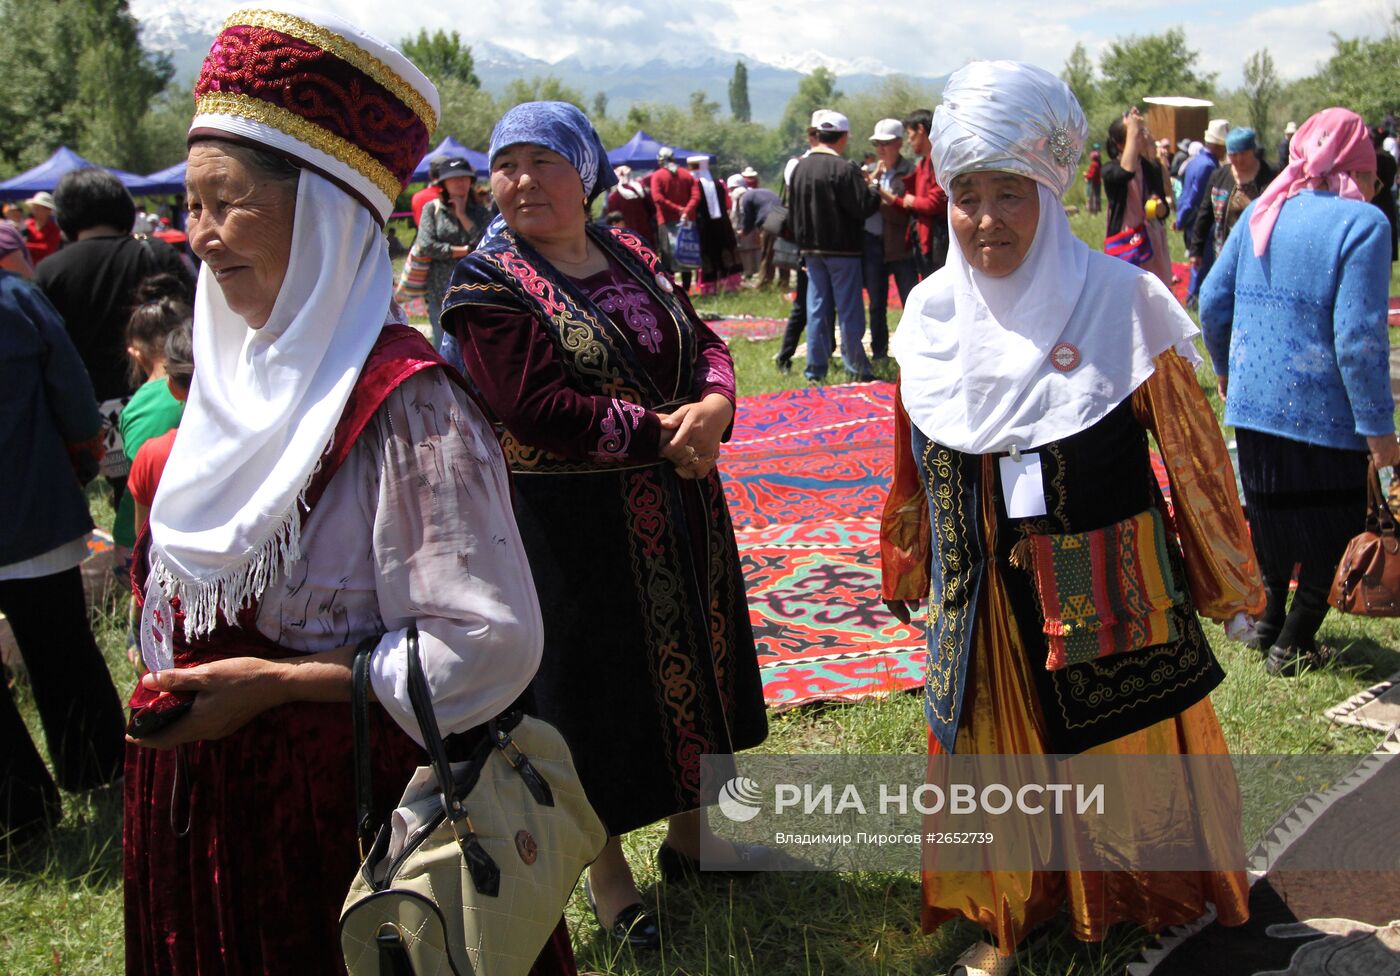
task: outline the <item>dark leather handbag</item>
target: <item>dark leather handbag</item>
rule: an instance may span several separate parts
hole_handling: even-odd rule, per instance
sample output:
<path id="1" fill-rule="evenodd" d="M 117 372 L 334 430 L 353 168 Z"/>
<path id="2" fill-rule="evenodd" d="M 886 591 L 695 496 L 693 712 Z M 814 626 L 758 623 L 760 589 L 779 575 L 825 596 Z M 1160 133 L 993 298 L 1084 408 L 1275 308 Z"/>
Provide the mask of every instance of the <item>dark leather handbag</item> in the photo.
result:
<path id="1" fill-rule="evenodd" d="M 1395 516 L 1381 490 L 1375 464 L 1371 463 L 1368 469 L 1368 507 L 1364 531 L 1350 541 L 1339 564 L 1329 596 L 1329 603 L 1343 613 L 1367 616 L 1386 617 L 1400 616 L 1400 544 Z"/>

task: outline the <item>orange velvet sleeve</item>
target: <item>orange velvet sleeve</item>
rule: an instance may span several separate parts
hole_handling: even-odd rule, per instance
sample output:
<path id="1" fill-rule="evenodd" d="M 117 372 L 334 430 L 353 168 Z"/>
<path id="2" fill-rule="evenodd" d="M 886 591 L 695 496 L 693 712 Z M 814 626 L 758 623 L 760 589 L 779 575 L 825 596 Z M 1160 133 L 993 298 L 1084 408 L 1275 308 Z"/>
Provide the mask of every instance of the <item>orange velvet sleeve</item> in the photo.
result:
<path id="1" fill-rule="evenodd" d="M 1132 406 L 1139 421 L 1153 433 L 1169 476 L 1176 529 L 1183 552 L 1191 595 L 1198 614 L 1223 622 L 1239 612 L 1262 614 L 1266 601 L 1257 560 L 1238 497 L 1231 460 L 1209 404 L 1189 363 L 1172 349 L 1156 357 L 1154 374 L 1133 393 Z"/>
<path id="2" fill-rule="evenodd" d="M 897 385 L 894 408 L 894 452 L 893 477 L 882 514 L 880 541 L 881 552 L 882 598 L 888 601 L 898 600 L 919 601 L 927 599 L 929 591 L 930 525 L 927 499 L 912 452 L 910 420 L 902 405 Z"/>

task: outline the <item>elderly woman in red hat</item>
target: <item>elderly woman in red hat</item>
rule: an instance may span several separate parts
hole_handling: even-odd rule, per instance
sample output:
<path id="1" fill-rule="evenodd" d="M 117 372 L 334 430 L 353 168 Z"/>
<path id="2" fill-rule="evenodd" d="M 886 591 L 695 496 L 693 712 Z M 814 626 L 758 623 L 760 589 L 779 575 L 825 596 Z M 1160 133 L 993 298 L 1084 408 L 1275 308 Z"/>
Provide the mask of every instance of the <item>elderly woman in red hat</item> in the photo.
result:
<path id="1" fill-rule="evenodd" d="M 406 684 L 407 634 L 414 625 L 443 734 L 468 736 L 516 699 L 536 670 L 541 650 L 540 609 L 510 505 L 507 470 L 489 421 L 391 302 L 392 274 L 382 227 L 437 123 L 437 91 L 398 51 L 335 17 L 289 5 L 238 10 L 223 24 L 196 84 L 187 178 L 190 244 L 203 263 L 194 318 L 195 373 L 187 410 L 134 562 L 133 582 L 142 600 L 141 647 L 149 669 L 132 699 L 138 716 L 126 768 L 125 870 L 127 967 L 130 973 L 343 973 L 336 921 L 358 862 L 351 769 L 350 663 L 358 646 L 371 654 L 373 780 L 381 815 L 387 812 L 419 760 Z M 545 956 L 546 968 L 573 971 L 563 923 Z M 149 718 L 189 710 L 161 729 Z"/>

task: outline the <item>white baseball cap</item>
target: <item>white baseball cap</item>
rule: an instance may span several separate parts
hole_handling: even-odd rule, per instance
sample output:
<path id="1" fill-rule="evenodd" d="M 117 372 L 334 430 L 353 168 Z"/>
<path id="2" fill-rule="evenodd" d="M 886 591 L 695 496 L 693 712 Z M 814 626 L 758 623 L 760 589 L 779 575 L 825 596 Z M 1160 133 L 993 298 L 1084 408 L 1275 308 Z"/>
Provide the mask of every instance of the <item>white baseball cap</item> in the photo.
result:
<path id="1" fill-rule="evenodd" d="M 827 109 L 818 109 L 812 114 L 810 127 L 823 132 L 850 132 L 850 126 L 848 118 L 841 113 Z"/>
<path id="2" fill-rule="evenodd" d="M 892 118 L 880 119 L 875 125 L 873 133 L 870 138 L 870 142 L 882 142 L 905 139 L 905 130 L 903 124 L 898 120 Z"/>

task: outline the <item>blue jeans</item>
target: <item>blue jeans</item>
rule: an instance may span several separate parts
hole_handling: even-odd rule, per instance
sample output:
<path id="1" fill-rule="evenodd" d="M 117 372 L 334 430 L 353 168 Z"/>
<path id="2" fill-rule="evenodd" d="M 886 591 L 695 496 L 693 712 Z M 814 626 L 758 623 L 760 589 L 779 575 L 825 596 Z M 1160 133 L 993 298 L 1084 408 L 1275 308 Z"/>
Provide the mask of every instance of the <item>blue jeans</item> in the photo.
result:
<path id="1" fill-rule="evenodd" d="M 839 321 L 842 355 L 847 373 L 860 380 L 871 377 L 871 367 L 862 347 L 865 324 L 861 256 L 809 255 L 805 256 L 808 277 L 807 322 L 812 323 L 826 321 L 833 306 Z M 808 379 L 820 380 L 826 377 L 831 353 L 831 339 L 825 329 L 809 329 L 807 366 L 804 372 Z"/>
<path id="2" fill-rule="evenodd" d="M 865 249 L 863 257 L 863 270 L 864 288 L 868 296 L 871 349 L 874 356 L 883 358 L 888 352 L 888 284 L 890 276 L 894 277 L 901 303 L 906 301 L 909 293 L 917 282 L 918 276 L 912 257 L 886 261 L 883 237 L 866 232 L 865 237 Z"/>

